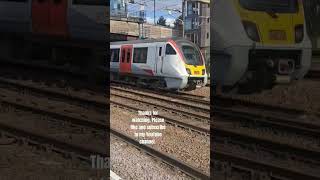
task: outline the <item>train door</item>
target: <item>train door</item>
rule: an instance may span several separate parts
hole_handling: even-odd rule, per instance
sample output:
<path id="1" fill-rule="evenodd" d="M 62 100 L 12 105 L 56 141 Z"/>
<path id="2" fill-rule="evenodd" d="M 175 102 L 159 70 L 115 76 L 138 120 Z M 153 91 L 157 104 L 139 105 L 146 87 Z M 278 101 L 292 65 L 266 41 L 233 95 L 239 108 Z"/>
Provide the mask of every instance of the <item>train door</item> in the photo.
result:
<path id="1" fill-rule="evenodd" d="M 171 44 L 168 43 L 163 46 L 164 59 L 161 64 L 161 73 L 164 75 L 168 76 L 175 72 L 173 65 L 176 64 L 177 64 L 178 59 L 176 50 L 175 50 Z"/>
<path id="2" fill-rule="evenodd" d="M 133 46 L 131 45 L 125 45 L 121 46 L 120 65 L 120 73 L 129 73 L 131 72 L 132 58 L 132 54 Z"/>
<path id="3" fill-rule="evenodd" d="M 164 45 L 160 44 L 161 45 L 157 45 L 156 52 L 156 64 L 155 62 L 156 67 L 155 67 L 157 75 L 158 74 L 162 74 L 163 72 L 163 64 L 165 53 L 165 49 Z"/>
<path id="4" fill-rule="evenodd" d="M 50 22 L 50 30 L 51 34 L 65 36 L 67 35 L 67 19 L 68 1 L 66 0 L 51 0 L 50 3 L 50 16 L 49 14 Z"/>
<path id="5" fill-rule="evenodd" d="M 67 15 L 68 1 L 64 0 L 33 0 L 32 3 L 32 28 L 34 33 L 50 35 L 67 35 Z"/>
<path id="6" fill-rule="evenodd" d="M 49 0 L 33 0 L 32 3 L 32 27 L 33 33 L 46 34 L 49 32 L 50 26 L 49 17 L 50 13 L 50 4 Z"/>

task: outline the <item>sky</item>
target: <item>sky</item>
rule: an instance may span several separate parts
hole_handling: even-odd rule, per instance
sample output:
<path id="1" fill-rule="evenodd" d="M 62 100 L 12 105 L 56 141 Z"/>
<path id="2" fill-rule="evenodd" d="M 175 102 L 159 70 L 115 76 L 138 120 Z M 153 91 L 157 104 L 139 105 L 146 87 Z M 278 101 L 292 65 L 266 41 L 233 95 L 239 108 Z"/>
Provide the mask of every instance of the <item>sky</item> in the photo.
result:
<path id="1" fill-rule="evenodd" d="M 182 14 L 180 13 L 172 11 L 171 10 L 171 15 L 167 9 L 177 9 L 181 11 L 182 4 L 182 0 L 156 0 L 156 20 L 158 20 L 160 16 L 164 16 L 167 21 L 167 25 L 173 26 L 174 20 Z M 154 24 L 154 0 L 134 0 L 136 4 L 129 4 L 128 9 L 129 13 L 134 13 L 139 11 L 141 7 L 142 6 L 136 3 L 145 4 L 144 10 L 146 11 L 147 20 L 147 24 L 148 23 Z"/>

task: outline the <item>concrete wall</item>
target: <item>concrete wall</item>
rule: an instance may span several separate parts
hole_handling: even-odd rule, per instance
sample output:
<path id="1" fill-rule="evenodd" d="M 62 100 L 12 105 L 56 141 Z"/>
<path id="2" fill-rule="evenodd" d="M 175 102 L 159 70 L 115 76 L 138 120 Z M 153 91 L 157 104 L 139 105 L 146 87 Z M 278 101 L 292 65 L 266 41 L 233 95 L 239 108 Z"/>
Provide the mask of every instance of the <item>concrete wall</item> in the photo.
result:
<path id="1" fill-rule="evenodd" d="M 111 20 L 110 21 L 110 32 L 113 33 L 125 34 L 133 36 L 139 36 L 139 23 L 121 21 Z M 165 27 L 157 26 L 146 24 L 144 24 L 144 36 L 146 36 L 148 38 L 155 38 L 153 39 L 164 38 L 174 37 L 178 36 L 179 32 L 176 30 L 169 28 Z"/>

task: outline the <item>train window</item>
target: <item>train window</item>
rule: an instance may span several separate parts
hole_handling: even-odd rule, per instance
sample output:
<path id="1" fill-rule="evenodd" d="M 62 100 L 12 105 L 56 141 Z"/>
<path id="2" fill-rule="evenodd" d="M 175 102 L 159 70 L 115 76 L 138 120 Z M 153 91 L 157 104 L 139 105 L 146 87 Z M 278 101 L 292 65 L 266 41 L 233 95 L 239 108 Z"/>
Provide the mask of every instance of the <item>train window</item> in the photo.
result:
<path id="1" fill-rule="evenodd" d="M 169 44 L 167 44 L 166 47 L 166 55 L 176 55 L 176 52 L 173 47 Z"/>
<path id="2" fill-rule="evenodd" d="M 111 62 L 119 62 L 119 57 L 120 49 L 111 49 Z"/>
<path id="3" fill-rule="evenodd" d="M 134 56 L 133 63 L 145 63 L 147 62 L 148 48 L 146 47 L 142 47 L 144 48 L 134 48 Z"/>
<path id="4" fill-rule="evenodd" d="M 121 62 L 124 63 L 125 59 L 125 49 L 123 49 L 121 53 Z"/>
<path id="5" fill-rule="evenodd" d="M 159 50 L 159 56 L 163 55 L 162 54 L 162 47 L 160 47 Z"/>
<path id="6" fill-rule="evenodd" d="M 186 45 L 182 45 L 182 51 L 185 58 L 187 64 L 190 65 L 201 65 L 203 64 L 202 60 L 201 55 L 198 49 L 190 45 L 184 44 Z"/>
<path id="7" fill-rule="evenodd" d="M 131 55 L 130 51 L 128 51 L 127 54 L 127 63 L 130 63 Z"/>
<path id="8" fill-rule="evenodd" d="M 296 0 L 258 0 L 260 1 L 254 0 L 239 0 L 239 2 L 241 5 L 243 7 L 249 10 L 258 11 L 269 11 L 272 13 L 296 13 L 298 10 L 298 1 Z"/>
<path id="9" fill-rule="evenodd" d="M 109 5 L 109 1 L 105 0 L 73 0 L 73 4 L 76 5 L 90 5 L 103 6 L 107 6 Z"/>

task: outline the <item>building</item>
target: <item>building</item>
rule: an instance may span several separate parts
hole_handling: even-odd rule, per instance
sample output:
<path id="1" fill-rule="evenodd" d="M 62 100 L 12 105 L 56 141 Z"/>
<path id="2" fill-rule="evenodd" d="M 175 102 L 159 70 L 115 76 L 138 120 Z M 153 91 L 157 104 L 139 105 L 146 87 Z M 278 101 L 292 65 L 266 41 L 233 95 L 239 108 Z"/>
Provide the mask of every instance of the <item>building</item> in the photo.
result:
<path id="1" fill-rule="evenodd" d="M 183 0 L 182 4 L 184 17 L 184 37 L 188 39 L 198 45 L 200 48 L 205 57 L 207 63 L 209 63 L 210 57 L 210 0 Z M 209 64 L 207 64 L 208 66 L 209 68 Z"/>
<path id="2" fill-rule="evenodd" d="M 110 0 L 110 15 L 111 17 L 126 18 L 127 16 L 127 0 Z"/>

